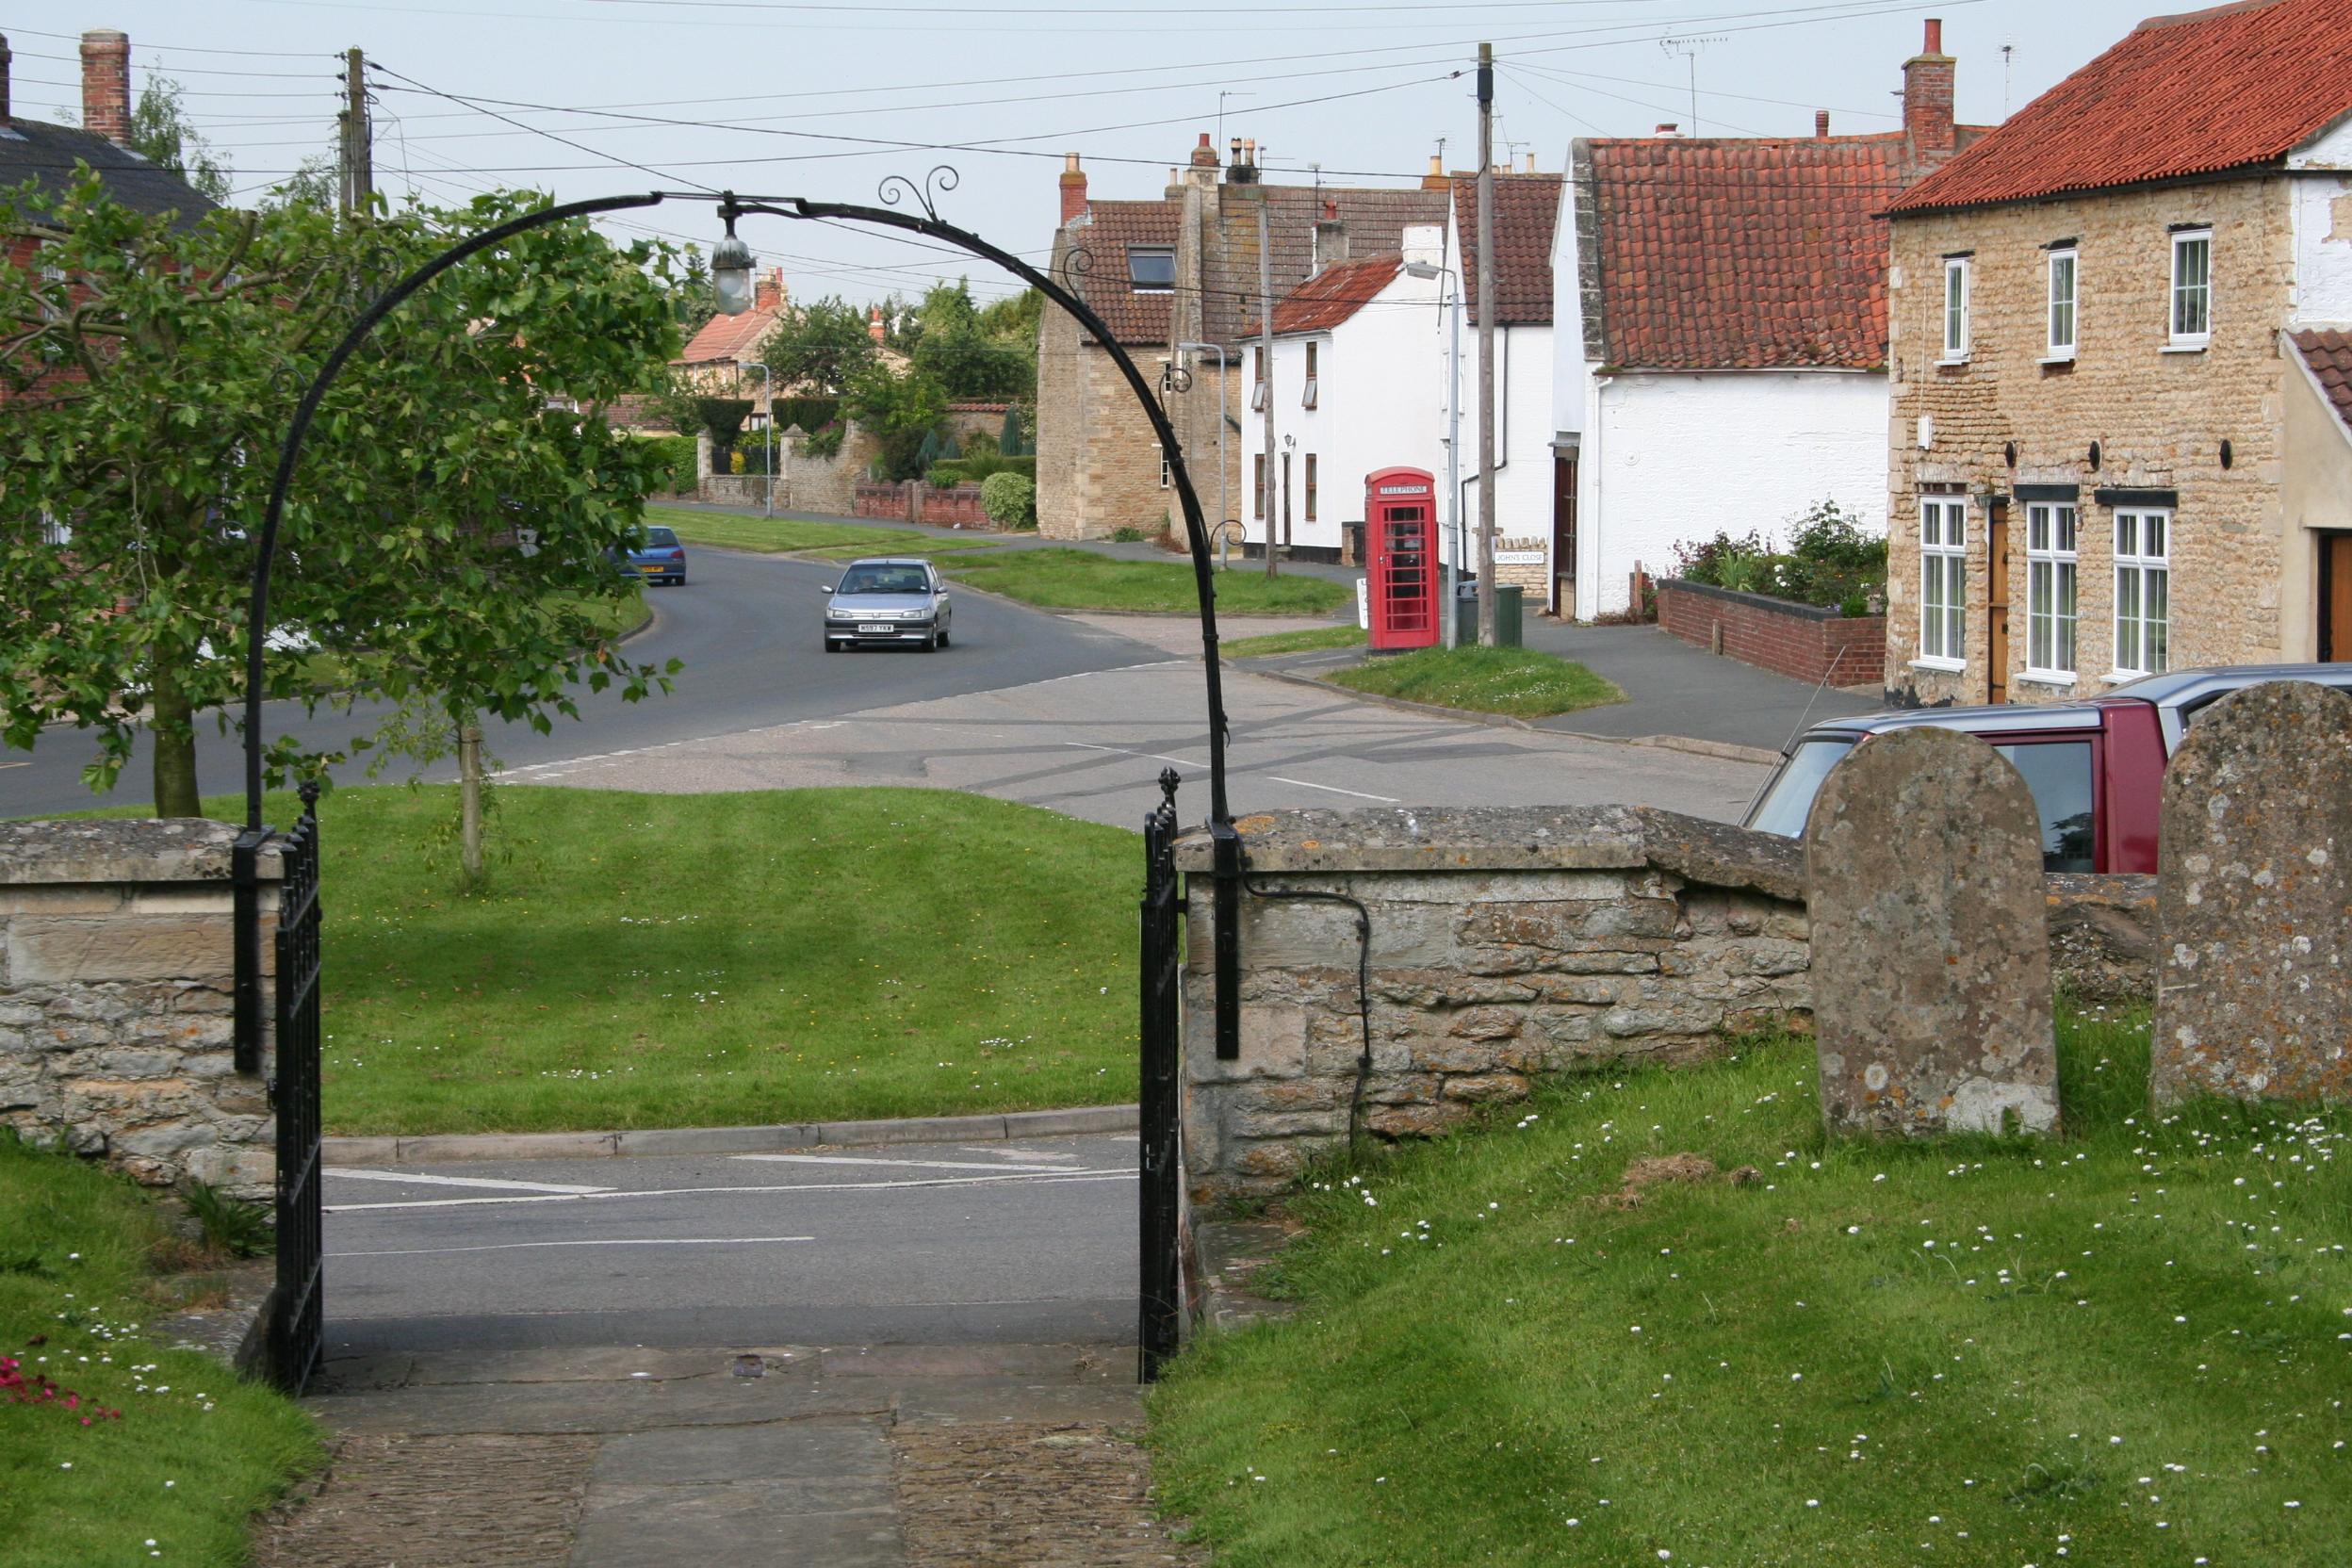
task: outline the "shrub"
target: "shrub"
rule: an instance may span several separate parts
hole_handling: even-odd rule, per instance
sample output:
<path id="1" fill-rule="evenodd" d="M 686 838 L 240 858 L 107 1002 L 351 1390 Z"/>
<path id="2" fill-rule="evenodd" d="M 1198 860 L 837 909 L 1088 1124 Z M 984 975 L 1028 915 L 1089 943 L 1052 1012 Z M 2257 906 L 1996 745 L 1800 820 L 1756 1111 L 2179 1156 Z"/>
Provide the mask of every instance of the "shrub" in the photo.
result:
<path id="1" fill-rule="evenodd" d="M 846 433 L 846 427 L 842 422 L 836 420 L 808 431 L 801 449 L 808 455 L 822 459 L 832 459 L 840 453 Z"/>
<path id="2" fill-rule="evenodd" d="M 808 396 L 778 397 L 774 403 L 776 424 L 779 432 L 796 426 L 808 433 L 812 433 L 839 419 L 841 400 L 835 397 Z"/>
<path id="3" fill-rule="evenodd" d="M 1778 553 L 1758 531 L 1737 537 L 1721 531 L 1712 539 L 1675 546 L 1678 574 L 1685 580 L 1838 610 L 1846 617 L 1876 613 L 1884 602 L 1886 558 L 1886 541 L 1865 534 L 1854 518 L 1833 500 L 1826 500 L 1795 520 L 1789 550 Z"/>
<path id="4" fill-rule="evenodd" d="M 1018 473 L 1004 471 L 989 475 L 982 481 L 981 498 L 983 510 L 989 518 L 1000 526 L 1010 529 L 1033 529 L 1037 526 L 1036 489 L 1032 480 Z"/>
<path id="5" fill-rule="evenodd" d="M 659 437 L 643 437 L 654 450 L 657 477 L 654 482 L 659 489 L 675 494 L 691 493 L 696 486 L 696 442 L 693 436 L 671 435 Z"/>
<path id="6" fill-rule="evenodd" d="M 965 436 L 962 442 L 963 455 L 966 460 L 981 458 L 993 458 L 999 455 L 999 442 L 995 435 L 986 432 L 974 432 Z"/>

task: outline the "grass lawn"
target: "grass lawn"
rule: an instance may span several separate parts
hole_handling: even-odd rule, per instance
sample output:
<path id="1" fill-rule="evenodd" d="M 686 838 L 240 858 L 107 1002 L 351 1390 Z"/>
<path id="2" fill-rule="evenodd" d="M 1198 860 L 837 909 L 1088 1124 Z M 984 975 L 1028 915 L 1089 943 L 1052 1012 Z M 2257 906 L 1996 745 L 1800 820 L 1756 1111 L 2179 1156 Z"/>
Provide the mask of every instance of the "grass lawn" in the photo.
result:
<path id="1" fill-rule="evenodd" d="M 1546 717 L 1624 700 L 1624 694 L 1611 682 L 1577 663 L 1532 649 L 1466 645 L 1452 649 L 1434 647 L 1376 660 L 1325 676 L 1325 679 L 1358 691 L 1446 707 L 1527 718 Z"/>
<path id="2" fill-rule="evenodd" d="M 2352 1185 L 2343 1166 L 2352 1117 L 2205 1104 L 2149 1120 L 2145 1023 L 2076 1021 L 2061 1025 L 2065 1139 L 1828 1144 L 1821 1133 L 1808 1043 L 1753 1044 L 1714 1068 L 1592 1075 L 1555 1084 L 1514 1122 L 1332 1174 L 1292 1204 L 1309 1233 L 1275 1268 L 1299 1316 L 1203 1343 L 1157 1390 L 1152 1407 L 1162 1503 L 1216 1546 L 1218 1568 L 1369 1564 L 1973 1565 L 2334 1565 L 2352 1537 Z M 1612 1200 L 1632 1159 L 1687 1151 L 1759 1180 L 1654 1184 L 1632 1207 Z"/>
<path id="3" fill-rule="evenodd" d="M 1188 564 L 1124 561 L 1073 548 L 1045 547 L 945 562 L 941 568 L 957 580 L 1038 607 L 1068 610 L 1109 610 L 1176 614 L 1196 614 L 1198 599 L 1192 567 Z M 1330 612 L 1349 600 L 1352 591 L 1347 584 L 1304 576 L 1285 575 L 1268 579 L 1259 570 L 1217 573 L 1217 606 L 1221 614 L 1315 614 Z"/>
<path id="4" fill-rule="evenodd" d="M 685 543 L 767 553 L 795 551 L 829 546 L 855 546 L 866 553 L 885 553 L 900 549 L 923 537 L 911 529 L 838 522 L 779 515 L 773 518 L 648 505 L 644 521 L 673 528 Z"/>
<path id="5" fill-rule="evenodd" d="M 869 788 L 677 796 L 520 785 L 498 790 L 490 828 L 491 890 L 460 898 L 444 833 L 456 809 L 449 787 L 339 789 L 321 801 L 326 888 L 325 1117 L 334 1133 L 403 1133 L 662 1127 L 937 1114 L 1128 1102 L 1135 1098 L 1134 898 L 1142 865 L 1137 835 L 1022 806 L 944 791 Z M 292 803 L 271 802 L 272 821 L 291 821 Z"/>
<path id="6" fill-rule="evenodd" d="M 139 1326 L 186 1303 L 153 1268 L 192 1250 L 168 1233 L 155 1202 L 124 1179 L 73 1156 L 35 1151 L 0 1133 L 0 1359 L 14 1359 L 24 1388 L 0 1388 L 0 1497 L 5 1497 L 8 1527 L 0 1533 L 0 1565 L 15 1568 L 146 1562 L 226 1565 L 244 1561 L 248 1516 L 274 1500 L 291 1478 L 320 1462 L 323 1449 L 315 1424 L 293 1404 L 200 1353 L 159 1349 L 139 1338 Z M 41 1376 L 78 1397 L 75 1409 L 57 1398 L 37 1402 Z"/>
<path id="7" fill-rule="evenodd" d="M 1258 635 L 1220 643 L 1220 655 L 1229 658 L 1274 655 L 1364 645 L 1366 634 L 1362 629 L 1352 626 L 1335 626 Z"/>
<path id="8" fill-rule="evenodd" d="M 927 536 L 884 547 L 872 544 L 835 546 L 800 552 L 813 559 L 846 562 L 879 553 L 913 555 L 930 557 L 996 548 L 1006 543 L 1006 536 L 982 534 L 965 538 Z"/>

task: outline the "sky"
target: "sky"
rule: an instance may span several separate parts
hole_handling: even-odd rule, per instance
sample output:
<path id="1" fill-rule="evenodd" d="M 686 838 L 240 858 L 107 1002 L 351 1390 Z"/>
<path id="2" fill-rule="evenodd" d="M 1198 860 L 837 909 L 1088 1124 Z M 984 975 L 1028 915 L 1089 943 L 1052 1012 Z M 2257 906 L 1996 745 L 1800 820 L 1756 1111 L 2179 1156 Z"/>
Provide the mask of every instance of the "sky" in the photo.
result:
<path id="1" fill-rule="evenodd" d="M 951 165 L 959 183 L 938 196 L 939 214 L 1036 262 L 1044 259 L 1057 215 L 1062 154 L 1080 153 L 1094 198 L 1155 197 L 1201 133 L 1255 139 L 1269 181 L 1411 185 L 1442 148 L 1448 169 L 1475 164 L 1474 61 L 1481 39 L 1496 50 L 1496 154 L 1560 171 L 1575 136 L 1645 134 L 1663 120 L 1705 135 L 1810 135 L 1815 108 L 1830 109 L 1833 132 L 1888 131 L 1899 125 L 1901 62 L 1920 49 L 1923 18 L 1942 17 L 1963 122 L 1997 122 L 2163 8 L 2139 0 L 1524 0 L 1435 6 L 1390 0 L 1211 0 L 1183 8 L 1059 0 L 41 0 L 35 6 L 0 2 L 0 27 L 14 52 L 14 112 L 36 119 L 78 106 L 78 34 L 107 26 L 130 35 L 135 90 L 155 70 L 180 83 L 191 119 L 224 155 L 248 200 L 333 141 L 343 49 L 368 55 L 378 189 L 453 206 L 492 187 L 535 188 L 567 200 L 648 189 L 719 189 L 874 203 L 878 181 Z M 837 294 L 860 303 L 964 274 L 983 299 L 1014 291 L 1001 272 L 908 237 L 755 217 L 740 227 L 764 266 L 781 266 L 795 301 Z M 619 238 L 652 233 L 709 247 L 721 229 L 706 201 L 678 201 L 606 226 Z"/>

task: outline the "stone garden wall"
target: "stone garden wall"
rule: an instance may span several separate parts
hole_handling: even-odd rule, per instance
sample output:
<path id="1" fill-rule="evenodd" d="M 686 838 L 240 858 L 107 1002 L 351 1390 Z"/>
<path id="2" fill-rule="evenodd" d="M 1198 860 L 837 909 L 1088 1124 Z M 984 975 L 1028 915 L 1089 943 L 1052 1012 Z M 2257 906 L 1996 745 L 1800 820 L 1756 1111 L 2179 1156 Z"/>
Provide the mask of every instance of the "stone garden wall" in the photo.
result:
<path id="1" fill-rule="evenodd" d="M 199 1180 L 245 1199 L 268 1199 L 272 1192 L 274 1126 L 263 1073 L 239 1074 L 234 1066 L 232 846 L 237 830 L 221 823 L 179 819 L 0 823 L 0 1123 L 33 1142 L 105 1158 L 148 1185 L 170 1186 Z M 274 909 L 278 862 L 265 853 L 263 907 Z"/>

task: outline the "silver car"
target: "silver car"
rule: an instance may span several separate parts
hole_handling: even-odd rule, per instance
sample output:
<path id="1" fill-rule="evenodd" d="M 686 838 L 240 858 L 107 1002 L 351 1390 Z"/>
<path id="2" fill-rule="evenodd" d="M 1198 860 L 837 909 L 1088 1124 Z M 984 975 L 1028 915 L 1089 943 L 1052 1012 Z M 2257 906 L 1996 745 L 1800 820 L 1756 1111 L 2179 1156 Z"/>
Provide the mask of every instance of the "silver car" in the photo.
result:
<path id="1" fill-rule="evenodd" d="M 827 653 L 858 646 L 917 645 L 927 651 L 950 645 L 952 609 L 945 581 L 929 561 L 912 556 L 862 559 L 849 564 L 839 582 L 829 587 L 825 620 L 825 648 Z"/>

